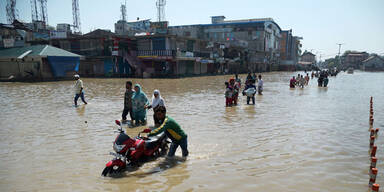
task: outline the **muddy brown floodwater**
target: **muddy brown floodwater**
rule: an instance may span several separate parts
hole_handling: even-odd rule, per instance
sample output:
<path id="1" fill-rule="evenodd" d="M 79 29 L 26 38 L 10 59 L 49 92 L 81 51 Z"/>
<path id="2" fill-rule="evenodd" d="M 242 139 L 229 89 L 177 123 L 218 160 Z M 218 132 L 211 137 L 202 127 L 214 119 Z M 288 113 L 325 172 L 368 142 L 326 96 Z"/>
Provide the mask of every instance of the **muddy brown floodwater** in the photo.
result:
<path id="1" fill-rule="evenodd" d="M 384 129 L 384 73 L 369 73 L 356 71 L 353 75 L 341 73 L 336 77 L 330 77 L 329 88 L 317 88 L 316 79 L 311 80 L 308 87 L 301 89 L 289 89 L 289 78 L 299 72 L 263 73 L 264 85 L 264 96 L 256 96 L 256 106 L 247 105 L 244 97 L 240 97 L 239 106 L 226 108 L 224 98 L 224 82 L 230 76 L 220 76 L 174 79 L 133 79 L 133 83 L 140 83 L 149 98 L 154 89 L 159 89 L 167 105 L 167 111 L 182 127 L 187 132 L 190 155 L 186 162 L 177 160 L 169 161 L 161 158 L 146 164 L 137 171 L 128 173 L 124 177 L 115 179 L 101 177 L 101 173 L 107 161 L 111 160 L 112 143 L 116 137 L 114 120 L 121 118 L 125 79 L 83 79 L 85 87 L 85 96 L 90 105 L 73 108 L 73 81 L 34 83 L 0 83 L 0 191 L 198 191 L 364 191 L 368 191 L 369 145 L 369 97 L 374 96 L 375 128 L 381 128 L 377 143 L 378 170 L 377 183 L 384 185 L 384 138 L 382 133 Z M 135 136 L 143 127 L 126 130 L 130 136 Z M 148 112 L 149 125 L 153 124 L 152 116 L 153 112 Z M 181 156 L 180 148 L 175 155 Z M 245 75 L 240 75 L 244 82 Z"/>

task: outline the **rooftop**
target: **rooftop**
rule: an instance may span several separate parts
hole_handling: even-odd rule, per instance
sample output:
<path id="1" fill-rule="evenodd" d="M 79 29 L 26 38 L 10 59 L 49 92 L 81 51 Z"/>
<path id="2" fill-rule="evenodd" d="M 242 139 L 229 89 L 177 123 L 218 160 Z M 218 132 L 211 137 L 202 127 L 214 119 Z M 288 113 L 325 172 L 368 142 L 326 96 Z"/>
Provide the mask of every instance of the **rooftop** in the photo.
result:
<path id="1" fill-rule="evenodd" d="M 75 57 L 80 57 L 82 56 L 67 51 L 62 49 L 58 48 L 48 45 L 31 45 L 33 46 L 17 47 L 5 49 L 0 50 L 0 58 L 22 58 L 26 56 L 39 56 L 43 57 L 50 56 L 54 56 Z"/>
<path id="2" fill-rule="evenodd" d="M 373 55 L 371 56 L 365 60 L 361 62 L 363 62 L 364 63 L 376 58 L 378 58 L 384 62 L 384 59 L 381 57 L 377 55 Z"/>
<path id="3" fill-rule="evenodd" d="M 282 30 L 278 24 L 274 22 L 275 21 L 271 18 L 261 18 L 259 19 L 250 19 L 236 20 L 232 20 L 224 21 L 219 23 L 211 24 L 202 24 L 186 25 L 174 26 L 170 26 L 170 28 L 187 27 L 204 27 L 213 26 L 232 25 L 240 25 L 259 24 L 263 24 L 267 22 L 271 22 L 277 26 L 280 30 L 280 31 Z"/>

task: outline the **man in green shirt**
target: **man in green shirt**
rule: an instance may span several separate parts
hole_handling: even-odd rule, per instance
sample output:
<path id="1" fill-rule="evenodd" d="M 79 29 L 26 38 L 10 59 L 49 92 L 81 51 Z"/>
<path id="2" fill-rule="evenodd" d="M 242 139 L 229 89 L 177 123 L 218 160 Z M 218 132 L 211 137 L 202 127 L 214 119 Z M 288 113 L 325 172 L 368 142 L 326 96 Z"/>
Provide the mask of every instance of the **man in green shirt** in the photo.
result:
<path id="1" fill-rule="evenodd" d="M 168 154 L 168 157 L 173 157 L 175 154 L 176 150 L 180 144 L 180 146 L 182 150 L 182 155 L 183 157 L 187 157 L 189 153 L 187 147 L 187 136 L 175 120 L 168 116 L 166 116 L 166 108 L 163 106 L 161 106 L 156 109 L 155 114 L 156 118 L 160 120 L 161 124 L 161 126 L 151 131 L 148 135 L 149 136 L 147 137 L 156 135 L 164 131 L 165 131 L 166 134 L 172 141 Z"/>

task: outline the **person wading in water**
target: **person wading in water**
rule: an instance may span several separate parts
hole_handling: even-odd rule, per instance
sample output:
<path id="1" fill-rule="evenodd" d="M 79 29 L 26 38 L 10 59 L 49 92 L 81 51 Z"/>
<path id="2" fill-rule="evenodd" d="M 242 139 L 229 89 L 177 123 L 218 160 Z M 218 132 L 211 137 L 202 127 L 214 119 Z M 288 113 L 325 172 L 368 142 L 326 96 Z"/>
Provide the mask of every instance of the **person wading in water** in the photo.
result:
<path id="1" fill-rule="evenodd" d="M 88 104 L 87 103 L 84 98 L 84 94 L 83 89 L 84 89 L 83 82 L 80 78 L 80 76 L 76 74 L 75 76 L 74 74 L 74 77 L 76 81 L 74 86 L 75 90 L 75 94 L 74 101 L 75 106 L 78 106 L 77 103 L 79 97 L 80 97 L 84 104 Z"/>
<path id="2" fill-rule="evenodd" d="M 184 132 L 176 121 L 170 117 L 166 115 L 166 108 L 163 106 L 161 106 L 157 108 L 155 112 L 156 118 L 158 118 L 161 123 L 162 123 L 161 126 L 153 130 L 147 135 L 148 137 L 157 135 L 163 132 L 165 132 L 168 138 L 170 138 L 172 141 L 168 154 L 168 157 L 172 157 L 175 155 L 176 149 L 180 146 L 182 151 L 182 155 L 185 159 L 188 156 L 189 152 L 187 148 L 187 134 Z"/>
<path id="3" fill-rule="evenodd" d="M 153 111 L 156 111 L 157 108 L 161 106 L 165 107 L 165 102 L 163 98 L 161 97 L 160 92 L 159 90 L 154 90 L 154 91 L 152 99 L 152 104 L 145 107 L 148 109 L 153 108 Z M 158 118 L 157 120 L 155 113 L 153 116 L 155 127 L 159 127 L 160 126 L 160 122 Z"/>

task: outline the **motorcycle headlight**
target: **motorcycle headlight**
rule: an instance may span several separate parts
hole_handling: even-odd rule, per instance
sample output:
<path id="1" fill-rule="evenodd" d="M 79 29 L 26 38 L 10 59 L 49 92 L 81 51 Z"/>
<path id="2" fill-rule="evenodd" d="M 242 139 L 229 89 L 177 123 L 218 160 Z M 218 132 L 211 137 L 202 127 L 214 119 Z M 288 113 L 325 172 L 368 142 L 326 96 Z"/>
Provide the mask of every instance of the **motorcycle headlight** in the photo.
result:
<path id="1" fill-rule="evenodd" d="M 117 145 L 115 142 L 113 148 L 116 152 L 120 152 L 125 146 L 126 145 Z"/>

